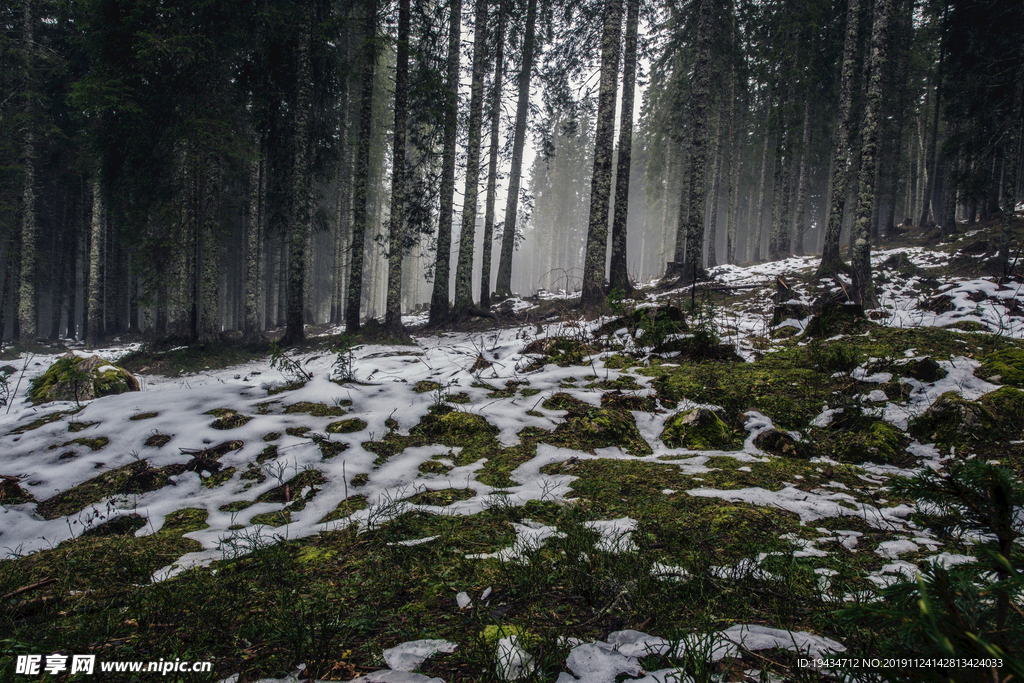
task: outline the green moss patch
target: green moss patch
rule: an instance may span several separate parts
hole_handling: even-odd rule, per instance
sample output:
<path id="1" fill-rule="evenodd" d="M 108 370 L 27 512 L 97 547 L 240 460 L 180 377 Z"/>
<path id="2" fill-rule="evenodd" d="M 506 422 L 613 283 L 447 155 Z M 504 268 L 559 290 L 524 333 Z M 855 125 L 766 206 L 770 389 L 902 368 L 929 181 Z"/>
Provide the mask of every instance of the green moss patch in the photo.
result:
<path id="1" fill-rule="evenodd" d="M 864 421 L 854 426 L 810 430 L 808 437 L 812 452 L 817 455 L 822 455 L 841 462 L 854 463 L 872 462 L 907 467 L 917 464 L 917 459 L 905 451 L 911 440 L 900 430 L 881 420 L 873 419 Z"/>
<path id="2" fill-rule="evenodd" d="M 45 519 L 55 519 L 62 516 L 72 515 L 110 496 L 126 494 L 139 494 L 159 489 L 166 485 L 169 474 L 165 468 L 157 469 L 151 466 L 143 460 L 108 471 L 39 503 L 36 510 Z"/>
<path id="3" fill-rule="evenodd" d="M 7 505 L 13 505 L 28 502 L 33 502 L 35 499 L 31 494 L 23 490 L 20 485 L 21 481 L 21 477 L 6 475 L 0 475 L 0 506 Z"/>
<path id="4" fill-rule="evenodd" d="M 439 490 L 427 489 L 405 499 L 411 503 L 420 505 L 443 506 L 448 506 L 458 501 L 470 499 L 477 494 L 474 490 L 467 488 L 455 489 L 457 488 L 448 488 Z"/>
<path id="5" fill-rule="evenodd" d="M 240 427 L 248 423 L 253 417 L 247 416 L 230 409 L 213 409 L 203 414 L 212 415 L 219 417 L 210 426 L 215 429 L 222 430 L 228 430 Z"/>
<path id="6" fill-rule="evenodd" d="M 660 438 L 665 445 L 671 448 L 684 448 L 696 450 L 725 450 L 741 446 L 742 442 L 728 425 L 711 410 L 701 408 L 678 413 L 667 420 Z"/>
<path id="7" fill-rule="evenodd" d="M 248 508 L 255 504 L 254 501 L 235 501 L 219 506 L 219 510 L 223 512 L 238 512 Z"/>
<path id="8" fill-rule="evenodd" d="M 639 456 L 648 455 L 654 452 L 640 434 L 632 414 L 627 410 L 605 407 L 585 406 L 571 409 L 564 422 L 560 423 L 553 432 L 541 436 L 538 440 L 560 447 L 594 453 L 597 448 L 617 446 L 632 455 Z"/>
<path id="9" fill-rule="evenodd" d="M 289 427 L 285 429 L 286 434 L 296 437 L 305 437 L 306 433 L 312 429 L 307 426 L 297 426 L 295 427 Z"/>
<path id="10" fill-rule="evenodd" d="M 98 422 L 80 422 L 72 421 L 68 423 L 68 431 L 74 433 L 82 431 L 100 423 Z"/>
<path id="11" fill-rule="evenodd" d="M 138 421 L 155 418 L 160 414 L 157 412 L 143 412 L 131 416 L 129 419 L 133 421 Z"/>
<path id="12" fill-rule="evenodd" d="M 443 475 L 452 470 L 452 466 L 443 463 L 436 460 L 429 460 L 418 466 L 418 471 L 424 474 L 432 474 Z"/>
<path id="13" fill-rule="evenodd" d="M 59 445 L 53 445 L 48 448 L 52 449 L 63 448 L 78 445 L 86 446 L 93 451 L 97 451 L 103 448 L 109 443 L 109 438 L 101 437 L 90 438 L 82 437 L 74 439 Z"/>
<path id="14" fill-rule="evenodd" d="M 366 496 L 362 495 L 354 495 L 342 500 L 335 509 L 320 519 L 318 523 L 322 524 L 343 519 L 360 510 L 365 509 L 368 505 Z"/>
<path id="15" fill-rule="evenodd" d="M 347 411 L 339 405 L 329 406 L 325 404 L 308 402 L 298 402 L 284 407 L 283 412 L 287 414 L 302 413 L 309 414 L 315 417 L 332 417 L 345 415 Z"/>
<path id="16" fill-rule="evenodd" d="M 417 393 L 426 393 L 439 390 L 441 386 L 438 382 L 427 380 L 421 380 L 415 384 L 413 390 Z"/>
<path id="17" fill-rule="evenodd" d="M 45 415 L 15 429 L 8 433 L 8 435 L 17 435 L 26 433 L 35 430 L 59 420 L 66 416 L 75 415 L 84 408 L 76 408 L 76 409 L 64 411 L 59 411 Z"/>
<path id="18" fill-rule="evenodd" d="M 322 488 L 326 481 L 324 475 L 318 470 L 311 469 L 300 472 L 289 480 L 257 497 L 256 502 L 283 503 L 296 501 L 305 487 L 310 489 L 306 494 L 306 501 L 316 495 L 318 488 Z"/>
<path id="19" fill-rule="evenodd" d="M 988 355 L 977 372 L 981 376 L 991 381 L 1024 389 L 1024 349 L 1016 348 L 1007 348 Z"/>
<path id="20" fill-rule="evenodd" d="M 274 527 L 284 526 L 291 523 L 291 513 L 287 510 L 274 511 L 256 514 L 249 521 L 249 525 L 260 525 Z"/>
<path id="21" fill-rule="evenodd" d="M 348 419 L 339 421 L 328 424 L 325 431 L 329 433 L 352 433 L 361 431 L 367 428 L 368 424 L 364 420 L 357 418 L 350 418 Z"/>

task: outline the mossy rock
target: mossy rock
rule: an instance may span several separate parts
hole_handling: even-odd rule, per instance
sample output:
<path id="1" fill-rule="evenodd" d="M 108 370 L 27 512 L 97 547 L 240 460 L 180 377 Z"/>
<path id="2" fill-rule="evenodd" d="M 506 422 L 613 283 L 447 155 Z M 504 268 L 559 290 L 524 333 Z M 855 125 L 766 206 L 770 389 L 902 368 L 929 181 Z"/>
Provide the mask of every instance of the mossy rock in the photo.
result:
<path id="1" fill-rule="evenodd" d="M 494 436 L 498 435 L 498 428 L 490 424 L 481 416 L 476 414 L 457 411 L 452 411 L 442 415 L 431 414 L 424 417 L 415 430 L 425 435 L 436 438 L 446 445 L 453 446 L 464 445 L 483 435 Z"/>
<path id="2" fill-rule="evenodd" d="M 685 448 L 695 450 L 724 450 L 737 446 L 737 440 L 733 431 L 713 411 L 703 408 L 695 409 L 678 413 L 667 420 L 660 438 L 669 448 Z"/>
<path id="3" fill-rule="evenodd" d="M 325 431 L 329 433 L 352 433 L 364 430 L 368 425 L 365 421 L 358 418 L 351 418 L 331 423 L 326 427 Z"/>
<path id="4" fill-rule="evenodd" d="M 860 332 L 871 325 L 862 306 L 843 302 L 835 303 L 830 302 L 824 305 L 819 313 L 812 317 L 805 330 L 805 336 L 810 337 L 826 338 L 841 334 L 851 334 Z"/>
<path id="5" fill-rule="evenodd" d="M 841 430 L 837 432 L 838 442 L 836 452 L 837 459 L 843 462 L 862 463 L 866 461 L 903 466 L 913 463 L 913 457 L 906 454 L 906 448 L 910 441 L 903 432 L 888 423 L 879 420 L 872 423 L 866 430 Z"/>
<path id="6" fill-rule="evenodd" d="M 990 411 L 994 417 L 997 429 L 989 438 L 993 441 L 1002 441 L 1019 440 L 1024 438 L 1024 392 L 1011 387 L 1003 387 L 981 397 L 978 403 Z"/>
<path id="7" fill-rule="evenodd" d="M 1019 388 L 1024 388 L 1024 349 L 1008 348 L 987 355 L 978 373 L 990 381 L 1012 386 Z"/>
<path id="8" fill-rule="evenodd" d="M 57 360 L 39 377 L 32 381 L 28 396 L 35 405 L 53 401 L 73 401 L 78 402 L 108 395 L 113 395 L 142 390 L 139 383 L 132 374 L 120 367 L 98 356 L 84 358 L 69 352 Z"/>
<path id="9" fill-rule="evenodd" d="M 926 442 L 932 442 L 944 446 L 957 446 L 967 443 L 989 440 L 997 432 L 995 420 L 991 411 L 979 402 L 970 401 L 951 391 L 943 394 L 921 415 L 911 420 L 908 425 L 908 432 L 914 437 Z"/>
<path id="10" fill-rule="evenodd" d="M 936 361 L 929 357 L 926 357 L 910 364 L 906 370 L 907 375 L 922 382 L 929 383 L 933 383 L 946 377 L 948 372 L 939 365 Z"/>

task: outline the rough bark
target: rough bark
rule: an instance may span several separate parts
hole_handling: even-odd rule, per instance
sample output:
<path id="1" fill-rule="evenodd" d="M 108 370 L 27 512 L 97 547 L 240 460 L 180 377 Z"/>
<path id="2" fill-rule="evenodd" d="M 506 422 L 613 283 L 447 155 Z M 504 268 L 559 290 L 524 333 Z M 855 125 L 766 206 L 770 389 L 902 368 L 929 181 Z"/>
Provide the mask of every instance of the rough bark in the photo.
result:
<path id="1" fill-rule="evenodd" d="M 878 302 L 872 278 L 870 254 L 871 222 L 874 214 L 877 155 L 881 130 L 881 117 L 883 102 L 883 76 L 888 53 L 888 26 L 892 0 L 875 0 L 871 42 L 871 59 L 870 78 L 864 115 L 859 186 L 859 198 L 856 218 L 853 229 L 854 235 L 852 261 L 852 299 L 865 308 L 877 308 Z"/>
<path id="2" fill-rule="evenodd" d="M 999 257 L 1003 270 L 1004 277 L 1008 276 L 1011 268 L 1009 258 L 1012 224 L 1012 220 L 1016 203 L 1016 193 L 1018 169 L 1020 163 L 1022 114 L 1024 110 L 1024 68 L 1019 62 L 1010 117 L 1007 126 L 1003 155 L 1004 163 L 1002 189 L 1002 206 L 1000 218 Z"/>
<path id="3" fill-rule="evenodd" d="M 250 343 L 258 341 L 262 338 L 260 328 L 258 314 L 260 275 L 260 257 L 263 234 L 263 224 L 265 195 L 264 166 L 264 154 L 261 137 L 258 133 L 254 138 L 256 157 L 250 162 L 249 189 L 246 218 L 245 249 L 246 249 L 243 330 L 243 342 Z"/>
<path id="4" fill-rule="evenodd" d="M 848 0 L 846 26 L 840 87 L 840 96 L 832 157 L 828 215 L 822 247 L 822 258 L 817 271 L 817 277 L 834 277 L 844 266 L 840 253 L 840 237 L 847 192 L 850 161 L 849 123 L 854 72 L 856 67 L 856 49 L 858 37 L 858 26 L 859 0 Z"/>
<path id="5" fill-rule="evenodd" d="M 627 258 L 627 232 L 632 149 L 634 97 L 637 54 L 639 0 L 627 0 L 624 52 L 623 59 L 623 90 L 620 115 L 618 156 L 615 180 L 615 195 L 612 231 L 612 249 L 610 267 L 610 291 L 625 294 L 631 293 L 634 289 L 628 273 Z"/>
<path id="6" fill-rule="evenodd" d="M 711 190 L 709 200 L 709 207 L 707 257 L 707 267 L 712 268 L 718 265 L 716 248 L 717 234 L 717 223 L 719 196 L 721 187 L 721 178 L 723 166 L 723 140 L 725 133 L 723 126 L 724 117 L 726 106 L 724 90 L 720 101 L 715 135 L 716 143 L 714 158 Z"/>
<path id="7" fill-rule="evenodd" d="M 804 245 L 807 223 L 807 217 L 806 213 L 809 190 L 809 161 L 811 138 L 811 115 L 810 98 L 806 98 L 805 105 L 799 172 L 799 184 L 792 247 L 793 253 L 797 255 L 804 255 Z"/>
<path id="8" fill-rule="evenodd" d="M 364 30 L 362 88 L 360 106 L 360 127 L 354 172 L 352 207 L 352 235 L 347 306 L 346 311 L 346 331 L 351 334 L 359 331 L 363 282 L 364 249 L 368 214 L 368 183 L 370 171 L 370 155 L 376 58 L 377 0 L 367 0 Z"/>
<path id="9" fill-rule="evenodd" d="M 490 305 L 490 283 L 493 240 L 495 199 L 497 178 L 497 166 L 499 151 L 499 130 L 504 61 L 504 49 L 506 14 L 505 0 L 497 0 L 499 14 L 495 36 L 496 46 L 495 68 L 491 101 L 490 124 L 490 139 L 489 162 L 487 180 L 487 195 L 485 205 L 484 230 L 482 248 L 482 261 L 480 287 L 480 308 L 487 309 Z"/>
<path id="10" fill-rule="evenodd" d="M 522 60 L 518 81 L 518 97 L 510 173 L 499 263 L 495 291 L 499 297 L 511 296 L 511 276 L 516 230 L 519 193 L 522 171 L 522 160 L 525 144 L 531 75 L 533 70 L 537 0 L 528 0 L 526 23 L 522 51 Z"/>
<path id="11" fill-rule="evenodd" d="M 454 315 L 461 318 L 473 304 L 472 295 L 472 270 L 474 255 L 474 245 L 478 198 L 480 165 L 481 129 L 483 109 L 483 93 L 486 46 L 487 0 L 476 0 L 474 31 L 474 46 L 469 115 L 469 123 L 464 202 L 459 241 L 459 248 L 456 272 Z"/>
<path id="12" fill-rule="evenodd" d="M 774 163 L 774 156 L 770 156 L 771 136 L 769 129 L 770 121 L 771 106 L 769 101 L 765 126 L 760 179 L 757 204 L 757 210 L 754 224 L 750 226 L 749 242 L 753 245 L 749 252 L 751 261 L 756 263 L 761 261 L 761 248 L 763 235 L 762 230 L 764 221 L 765 201 L 767 190 L 768 169 L 769 157 Z"/>
<path id="13" fill-rule="evenodd" d="M 219 333 L 219 315 L 218 294 L 220 275 L 217 233 L 221 178 L 219 159 L 211 155 L 205 171 L 201 172 L 203 188 L 201 215 L 197 229 L 198 234 L 197 245 L 198 254 L 197 265 L 199 280 L 198 320 L 196 341 L 203 343 L 214 341 Z"/>
<path id="14" fill-rule="evenodd" d="M 86 324 L 85 337 L 87 347 L 94 348 L 101 343 L 103 336 L 103 311 L 101 306 L 102 260 L 104 213 L 104 205 L 98 168 L 91 182 L 92 194 L 92 208 L 90 230 L 85 320 Z"/>
<path id="15" fill-rule="evenodd" d="M 461 16 L 462 0 L 450 0 L 449 35 L 447 62 L 447 77 L 444 107 L 445 107 L 439 211 L 436 256 L 429 320 L 432 325 L 447 320 L 449 313 L 451 239 L 452 221 L 454 212 L 455 162 L 457 139 L 457 125 Z"/>
<path id="16" fill-rule="evenodd" d="M 36 336 L 36 272 L 38 259 L 35 179 L 36 163 L 36 146 L 32 116 L 32 82 L 31 77 L 34 49 L 34 0 L 23 0 L 22 55 L 25 65 L 25 91 L 24 112 L 27 120 L 24 126 L 22 145 L 23 156 L 21 242 L 21 263 L 18 296 L 18 308 L 19 336 L 22 341 L 32 341 Z"/>
<path id="17" fill-rule="evenodd" d="M 405 228 L 406 134 L 408 99 L 408 80 L 410 13 L 410 0 L 399 0 L 399 13 L 395 84 L 391 203 L 389 230 L 388 275 L 385 314 L 385 333 L 393 338 L 406 338 L 401 316 L 402 261 L 405 250 Z"/>
<path id="18" fill-rule="evenodd" d="M 595 141 L 587 238 L 585 250 L 581 303 L 587 309 L 601 309 L 605 306 L 604 280 L 607 249 L 609 202 L 611 193 L 614 123 L 623 5 L 622 0 L 606 0 L 604 8 L 600 80 L 595 135 Z"/>
<path id="19" fill-rule="evenodd" d="M 940 50 L 935 89 L 931 123 L 926 151 L 925 166 L 926 177 L 922 197 L 922 212 L 918 224 L 922 226 L 927 225 L 931 216 L 939 212 L 932 210 L 932 205 L 935 187 L 935 178 L 937 174 L 937 158 L 936 154 L 941 103 L 944 60 L 944 51 Z"/>

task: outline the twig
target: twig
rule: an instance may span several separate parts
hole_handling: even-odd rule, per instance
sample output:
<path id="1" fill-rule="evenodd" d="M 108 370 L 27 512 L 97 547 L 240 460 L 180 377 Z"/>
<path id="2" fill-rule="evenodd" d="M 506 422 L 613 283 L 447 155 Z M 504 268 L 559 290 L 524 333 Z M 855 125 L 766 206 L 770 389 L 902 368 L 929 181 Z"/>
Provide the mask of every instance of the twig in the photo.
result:
<path id="1" fill-rule="evenodd" d="M 58 580 L 53 577 L 48 577 L 32 584 L 22 587 L 4 595 L 0 600 L 7 600 L 13 597 L 50 584 L 55 582 Z"/>
<path id="2" fill-rule="evenodd" d="M 19 378 L 15 388 L 14 392 L 10 398 L 7 408 L 6 413 L 9 414 L 9 412 L 16 396 L 18 389 L 23 378 L 27 370 L 28 365 L 34 355 L 35 354 L 30 353 L 26 360 L 23 370 Z"/>

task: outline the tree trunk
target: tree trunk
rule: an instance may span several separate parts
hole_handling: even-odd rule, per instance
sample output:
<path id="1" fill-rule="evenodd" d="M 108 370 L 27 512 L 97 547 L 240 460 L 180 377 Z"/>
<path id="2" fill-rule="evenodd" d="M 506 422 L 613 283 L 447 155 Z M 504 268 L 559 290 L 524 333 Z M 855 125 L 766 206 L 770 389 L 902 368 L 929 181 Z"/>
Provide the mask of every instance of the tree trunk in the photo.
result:
<path id="1" fill-rule="evenodd" d="M 298 10 L 300 18 L 299 39 L 297 50 L 297 84 L 294 125 L 294 163 L 291 193 L 293 207 L 288 233 L 289 246 L 288 279 L 288 300 L 286 330 L 281 342 L 285 345 L 297 345 L 305 340 L 304 330 L 307 278 L 307 247 L 311 225 L 311 177 L 310 122 L 312 102 L 311 82 L 311 38 L 313 9 L 308 2 L 303 2 Z"/>
<path id="2" fill-rule="evenodd" d="M 770 129 L 771 105 L 769 100 L 767 104 L 768 109 L 765 122 L 764 141 L 757 207 L 755 222 L 750 227 L 749 241 L 752 245 L 750 260 L 755 263 L 761 262 L 762 229 L 764 220 L 765 202 L 767 191 L 768 165 L 770 156 L 769 152 L 771 139 Z M 774 156 L 770 158 L 774 161 Z"/>
<path id="3" fill-rule="evenodd" d="M 727 236 L 726 253 L 727 263 L 732 264 L 736 263 L 736 258 L 738 211 L 739 174 L 741 166 L 741 158 L 740 131 L 744 128 L 742 110 L 740 114 L 740 122 L 736 122 L 736 69 L 734 64 L 731 70 L 730 87 L 730 140 L 728 165 L 730 170 L 728 190 Z"/>
<path id="4" fill-rule="evenodd" d="M 196 173 L 202 177 L 203 193 L 199 224 L 197 224 L 199 257 L 197 263 L 199 278 L 199 315 L 197 331 L 197 342 L 207 343 L 215 340 L 220 330 L 219 321 L 219 298 L 220 264 L 217 234 L 221 176 L 219 159 L 212 155 L 207 162 L 207 170 Z"/>
<path id="5" fill-rule="evenodd" d="M 804 245 L 807 223 L 807 217 L 806 213 L 809 190 L 809 166 L 811 135 L 810 98 L 805 99 L 805 106 L 803 128 L 801 143 L 801 153 L 799 171 L 799 185 L 792 249 L 794 254 L 801 255 L 805 254 Z"/>
<path id="6" fill-rule="evenodd" d="M 944 58 L 944 50 L 940 49 L 940 55 L 937 72 L 931 126 L 926 153 L 925 166 L 926 177 L 922 199 L 922 211 L 919 222 L 921 226 L 927 225 L 932 214 L 932 205 L 935 187 L 935 179 L 937 175 L 937 157 L 936 153 L 942 89 Z"/>
<path id="7" fill-rule="evenodd" d="M 709 200 L 710 205 L 709 209 L 710 213 L 708 225 L 707 266 L 712 268 L 718 265 L 716 252 L 718 207 L 723 163 L 722 157 L 724 132 L 723 123 L 726 105 L 725 100 L 725 91 L 723 90 L 719 108 L 715 134 L 716 138 L 716 148 L 714 154 L 713 174 L 712 187 Z"/>
<path id="8" fill-rule="evenodd" d="M 377 54 L 376 41 L 377 19 L 377 0 L 367 0 L 364 33 L 364 46 L 359 140 L 356 155 L 352 204 L 352 237 L 349 273 L 348 298 L 346 313 L 346 331 L 351 335 L 359 331 L 363 283 L 364 250 L 367 224 L 368 183 L 370 171 L 370 149 L 372 141 L 373 100 Z"/>
<path id="9" fill-rule="evenodd" d="M 394 126 L 392 152 L 392 184 L 389 235 L 388 271 L 387 294 L 385 312 L 385 332 L 390 337 L 398 339 L 406 337 L 401 317 L 402 261 L 405 250 L 404 240 L 406 168 L 406 125 L 407 119 L 410 16 L 410 0 L 399 0 L 399 13 L 396 64 L 394 110 Z"/>
<path id="10" fill-rule="evenodd" d="M 85 337 L 87 347 L 94 348 L 100 344 L 104 334 L 102 323 L 104 318 L 101 304 L 102 262 L 104 215 L 104 204 L 102 195 L 99 169 L 98 167 L 92 180 L 92 207 L 90 231 L 88 269 L 85 319 L 86 323 Z"/>
<path id="11" fill-rule="evenodd" d="M 504 0 L 498 0 L 498 9 L 499 15 L 496 33 L 496 48 L 495 67 L 491 106 L 490 154 L 487 183 L 487 195 L 485 208 L 482 262 L 480 286 L 480 308 L 487 309 L 490 305 L 490 283 L 493 237 L 495 199 L 497 176 L 497 166 L 499 150 L 499 130 L 504 61 L 504 49 L 506 9 Z"/>
<path id="12" fill-rule="evenodd" d="M 822 247 L 822 259 L 816 274 L 819 277 L 832 277 L 845 268 L 840 253 L 840 237 L 848 187 L 848 180 L 850 161 L 850 143 L 849 124 L 858 35 L 859 0 L 848 0 L 838 113 L 834 141 L 829 188 L 829 210 Z"/>
<path id="13" fill-rule="evenodd" d="M 581 301 L 582 306 L 590 311 L 605 307 L 605 295 L 603 289 L 607 248 L 609 201 L 611 192 L 614 122 L 623 4 L 622 0 L 605 0 L 603 23 L 600 84 L 596 122 L 589 216 L 585 255 Z"/>
<path id="14" fill-rule="evenodd" d="M 25 78 L 24 109 L 25 119 L 22 145 L 23 159 L 21 240 L 21 267 L 18 297 L 18 317 L 21 341 L 33 341 L 36 336 L 37 311 L 36 306 L 36 268 L 38 259 L 35 181 L 36 159 L 36 147 L 34 133 L 32 83 L 31 76 L 34 60 L 34 0 L 24 0 L 23 10 L 22 55 L 25 66 Z"/>
<path id="15" fill-rule="evenodd" d="M 1024 110 L 1024 68 L 1019 61 L 1018 66 L 1010 118 L 1006 125 L 1007 133 L 1005 137 L 1003 156 L 1004 160 L 1002 191 L 1002 206 L 1000 218 L 1001 227 L 999 241 L 999 258 L 1003 268 L 1003 278 L 1008 277 L 1011 268 L 1009 258 L 1012 223 L 1016 201 L 1016 192 L 1018 169 L 1020 159 L 1022 110 Z"/>
<path id="16" fill-rule="evenodd" d="M 877 151 L 881 130 L 881 115 L 883 103 L 883 73 L 887 58 L 888 28 L 891 0 L 875 0 L 871 44 L 871 60 L 870 77 L 863 125 L 858 210 L 853 230 L 854 234 L 852 262 L 852 299 L 865 308 L 878 308 L 878 302 L 872 278 L 870 255 L 871 221 L 874 215 Z"/>
<path id="17" fill-rule="evenodd" d="M 258 314 L 260 276 L 261 266 L 259 258 L 264 231 L 263 227 L 265 192 L 264 169 L 264 153 L 261 135 L 257 133 L 254 137 L 256 157 L 250 163 L 249 192 L 245 228 L 245 272 L 243 336 L 243 342 L 252 343 L 262 340 Z"/>
<path id="18" fill-rule="evenodd" d="M 476 0 L 474 31 L 474 45 L 470 103 L 465 192 L 459 240 L 458 260 L 456 269 L 455 302 L 453 314 L 457 317 L 463 316 L 473 304 L 472 295 L 472 277 L 479 183 L 484 74 L 486 55 L 487 0 Z"/>
<path id="19" fill-rule="evenodd" d="M 528 0 L 526 23 L 522 51 L 522 60 L 518 82 L 518 98 L 509 181 L 499 263 L 495 291 L 499 297 L 511 296 L 511 279 L 513 255 L 515 243 L 519 192 L 522 172 L 522 160 L 525 144 L 529 99 L 530 84 L 533 66 L 537 0 Z"/>
<path id="20" fill-rule="evenodd" d="M 451 235 L 454 210 L 455 164 L 457 141 L 457 128 L 461 15 L 462 0 L 450 0 L 447 70 L 447 79 L 444 106 L 444 127 L 436 257 L 429 317 L 430 324 L 437 324 L 447 319 L 449 314 Z"/>
<path id="21" fill-rule="evenodd" d="M 610 268 L 610 291 L 625 295 L 633 292 L 634 288 L 629 276 L 627 261 L 627 236 L 632 147 L 634 98 L 637 55 L 639 0 L 626 0 L 626 18 L 623 72 L 623 90 L 620 115 L 620 130 L 617 166 L 615 178 L 615 195 L 612 234 L 612 248 Z"/>

